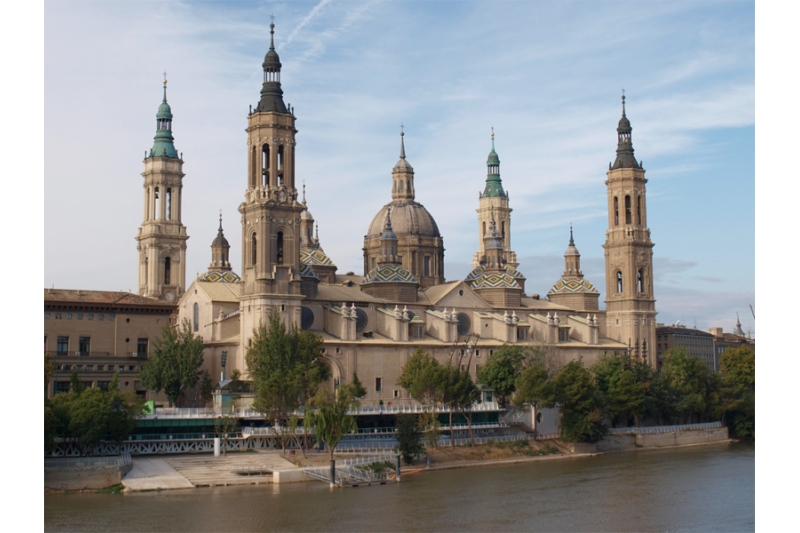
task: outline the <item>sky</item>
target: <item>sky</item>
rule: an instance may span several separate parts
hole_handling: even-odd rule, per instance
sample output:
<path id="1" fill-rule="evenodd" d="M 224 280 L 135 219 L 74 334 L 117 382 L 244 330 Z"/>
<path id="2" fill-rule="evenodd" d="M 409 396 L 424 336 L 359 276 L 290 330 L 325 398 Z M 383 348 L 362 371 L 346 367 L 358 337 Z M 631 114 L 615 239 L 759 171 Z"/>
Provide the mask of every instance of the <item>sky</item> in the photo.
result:
<path id="1" fill-rule="evenodd" d="M 152 144 L 164 70 L 167 74 L 175 144 L 184 159 L 183 222 L 188 231 L 187 280 L 206 271 L 221 209 L 235 272 L 241 272 L 241 225 L 237 209 L 246 191 L 246 119 L 249 106 L 258 103 L 271 14 L 275 17 L 275 45 L 281 59 L 284 100 L 295 108 L 297 119 L 297 183 L 306 182 L 308 206 L 319 225 L 321 245 L 342 272 L 363 273 L 362 240 L 373 217 L 391 198 L 391 170 L 398 158 L 400 125 L 404 125 L 406 155 L 415 170 L 416 199 L 434 215 L 445 241 L 445 278 L 463 279 L 478 245 L 477 217 L 478 193 L 483 189 L 493 126 L 504 186 L 510 195 L 512 240 L 529 293 L 545 295 L 562 274 L 571 222 L 585 275 L 605 295 L 603 244 L 607 227 L 606 171 L 615 154 L 621 92 L 625 90 L 635 152 L 646 168 L 648 220 L 654 247 L 654 278 L 658 322 L 732 331 L 738 313 L 744 330 L 756 333 L 749 305 L 755 306 L 755 27 L 753 2 L 524 2 L 384 1 L 130 2 L 46 0 L 44 6 L 44 287 L 137 291 L 136 233 L 143 219 L 143 154 Z"/>

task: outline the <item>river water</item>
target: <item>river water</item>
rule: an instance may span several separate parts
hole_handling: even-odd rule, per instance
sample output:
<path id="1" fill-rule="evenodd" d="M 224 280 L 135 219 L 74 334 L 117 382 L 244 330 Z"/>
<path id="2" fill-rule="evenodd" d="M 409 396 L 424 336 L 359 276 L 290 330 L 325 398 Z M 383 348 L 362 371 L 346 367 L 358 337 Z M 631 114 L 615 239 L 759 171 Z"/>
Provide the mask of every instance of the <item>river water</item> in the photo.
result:
<path id="1" fill-rule="evenodd" d="M 664 450 L 642 451 L 510 465 L 468 468 L 404 475 L 401 484 L 331 490 L 324 482 L 271 485 L 205 488 L 130 494 L 77 494 L 45 496 L 45 531 L 194 531 L 673 531 L 755 531 L 755 443 L 736 443 Z"/>

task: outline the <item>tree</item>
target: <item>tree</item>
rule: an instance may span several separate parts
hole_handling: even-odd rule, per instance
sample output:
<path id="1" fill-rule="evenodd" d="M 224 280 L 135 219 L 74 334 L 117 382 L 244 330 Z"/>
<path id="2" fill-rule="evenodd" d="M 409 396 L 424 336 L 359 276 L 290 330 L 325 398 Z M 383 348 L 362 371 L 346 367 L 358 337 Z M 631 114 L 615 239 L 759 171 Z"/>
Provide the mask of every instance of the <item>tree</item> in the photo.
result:
<path id="1" fill-rule="evenodd" d="M 212 379 L 210 373 L 206 370 L 202 370 L 201 376 L 200 393 L 205 405 L 212 399 L 213 391 L 213 384 Z"/>
<path id="2" fill-rule="evenodd" d="M 269 315 L 269 328 L 262 324 L 254 330 L 253 343 L 247 350 L 245 359 L 257 393 L 253 408 L 265 414 L 279 432 L 282 449 L 285 454 L 286 432 L 286 424 L 293 413 L 310 400 L 316 394 L 319 384 L 330 377 L 330 368 L 323 361 L 321 337 L 310 332 L 299 330 L 294 326 L 289 332 L 276 311 Z"/>
<path id="3" fill-rule="evenodd" d="M 177 405 L 178 401 L 184 390 L 191 389 L 196 385 L 200 375 L 200 367 L 203 363 L 203 353 L 204 345 L 201 337 L 193 335 L 189 321 L 184 319 L 180 327 L 171 325 L 165 325 L 162 331 L 162 337 L 155 340 L 153 354 L 145 361 L 139 374 L 140 380 L 146 388 L 155 392 L 164 391 L 170 401 L 170 405 Z"/>
<path id="4" fill-rule="evenodd" d="M 455 433 L 453 429 L 453 410 L 459 410 L 463 413 L 470 408 L 469 419 L 469 429 L 470 437 L 472 438 L 471 415 L 471 407 L 480 398 L 480 391 L 472 380 L 468 372 L 452 365 L 447 365 L 440 368 L 440 379 L 442 382 L 442 400 L 449 410 L 449 423 L 451 430 L 451 447 L 455 447 Z"/>
<path id="5" fill-rule="evenodd" d="M 606 412 L 614 425 L 620 422 L 627 425 L 629 419 L 633 418 L 635 425 L 639 427 L 644 418 L 654 407 L 654 399 L 652 395 L 652 389 L 654 373 L 651 367 L 643 361 L 635 360 L 627 354 L 616 353 L 612 355 L 604 357 L 592 366 L 591 371 L 600 392 L 604 396 Z"/>
<path id="6" fill-rule="evenodd" d="M 539 407 L 551 407 L 555 406 L 553 382 L 549 378 L 548 370 L 539 362 L 534 362 L 522 371 L 515 383 L 516 391 L 513 398 L 514 405 L 525 410 L 531 405 L 535 413 Z"/>
<path id="7" fill-rule="evenodd" d="M 420 431 L 418 417 L 411 414 L 401 414 L 397 415 L 395 424 L 397 444 L 396 450 L 402 457 L 406 464 L 410 464 L 414 458 L 424 454 L 424 447 L 422 444 L 422 435 Z"/>
<path id="8" fill-rule="evenodd" d="M 229 406 L 223 406 L 220 415 L 214 418 L 214 425 L 215 433 L 220 440 L 222 445 L 223 456 L 226 456 L 227 444 L 229 439 L 236 434 L 239 422 L 237 414 L 238 408 L 238 403 L 234 399 Z"/>
<path id="9" fill-rule="evenodd" d="M 397 383 L 408 391 L 412 398 L 421 403 L 423 407 L 423 413 L 420 419 L 420 423 L 424 428 L 429 444 L 438 449 L 438 429 L 440 425 L 435 410 L 436 404 L 442 400 L 443 386 L 446 378 L 439 363 L 421 348 L 417 348 L 402 368 L 400 376 Z"/>
<path id="10" fill-rule="evenodd" d="M 49 353 L 44 353 L 44 381 L 45 399 L 47 396 L 47 391 L 51 380 L 55 372 L 55 366 L 53 362 L 52 357 Z"/>
<path id="11" fill-rule="evenodd" d="M 77 369 L 73 368 L 70 379 L 70 392 L 74 392 L 75 394 L 79 395 L 84 391 L 85 387 L 83 383 L 79 378 L 78 374 Z"/>
<path id="12" fill-rule="evenodd" d="M 137 425 L 138 418 L 143 412 L 145 403 L 144 399 L 137 396 L 132 392 L 123 392 L 119 390 L 119 373 L 115 372 L 110 383 L 106 394 L 109 405 L 109 413 L 107 421 L 106 435 L 108 439 L 116 442 L 120 454 L 122 441 L 134 430 Z"/>
<path id="13" fill-rule="evenodd" d="M 665 385 L 671 390 L 674 396 L 674 410 L 684 422 L 700 421 L 704 418 L 717 418 L 721 415 L 719 398 L 717 389 L 719 385 L 718 376 L 714 375 L 703 362 L 698 359 L 687 356 L 685 348 L 673 346 L 663 353 L 662 373 Z"/>
<path id="14" fill-rule="evenodd" d="M 582 361 L 573 361 L 565 365 L 554 378 L 554 399 L 561 409 L 561 418 L 562 438 L 567 441 L 578 442 L 595 442 L 604 436 L 607 431 L 604 421 L 602 398 L 595 384 L 591 374 L 583 365 Z"/>
<path id="15" fill-rule="evenodd" d="M 721 400 L 724 413 L 724 419 L 735 437 L 755 437 L 755 352 L 749 346 L 742 346 L 737 348 L 728 348 L 722 355 L 720 364 L 721 370 Z"/>
<path id="16" fill-rule="evenodd" d="M 359 399 L 364 397 L 367 393 L 366 389 L 360 381 L 358 377 L 356 372 L 353 372 L 351 385 L 353 386 L 352 390 L 355 398 Z"/>
<path id="17" fill-rule="evenodd" d="M 515 382 L 523 368 L 525 362 L 528 357 L 523 347 L 507 344 L 502 346 L 489 357 L 485 365 L 479 369 L 477 376 L 479 382 L 494 390 L 500 407 L 505 408 L 515 390 Z"/>
<path id="18" fill-rule="evenodd" d="M 335 448 L 345 434 L 357 430 L 357 424 L 354 416 L 350 415 L 349 410 L 358 408 L 358 400 L 353 397 L 351 388 L 346 385 L 340 388 L 335 399 L 326 391 L 320 390 L 313 401 L 314 408 L 306 414 L 307 422 L 313 429 L 317 439 L 322 441 L 328 448 L 331 462 L 333 461 Z"/>

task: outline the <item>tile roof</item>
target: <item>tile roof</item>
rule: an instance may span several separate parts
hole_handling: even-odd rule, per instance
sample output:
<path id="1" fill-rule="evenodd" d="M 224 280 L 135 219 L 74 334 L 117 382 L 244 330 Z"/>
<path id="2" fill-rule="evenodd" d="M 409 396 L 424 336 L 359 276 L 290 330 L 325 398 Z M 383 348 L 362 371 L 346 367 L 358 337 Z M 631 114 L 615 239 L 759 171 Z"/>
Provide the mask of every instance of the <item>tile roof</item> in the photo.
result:
<path id="1" fill-rule="evenodd" d="M 154 298 L 146 297 L 122 291 L 106 291 L 71 289 L 66 289 L 44 288 L 44 299 L 45 303 L 57 303 L 64 302 L 103 305 L 126 306 L 155 306 L 165 308 L 175 308 L 176 304 L 162 301 Z"/>

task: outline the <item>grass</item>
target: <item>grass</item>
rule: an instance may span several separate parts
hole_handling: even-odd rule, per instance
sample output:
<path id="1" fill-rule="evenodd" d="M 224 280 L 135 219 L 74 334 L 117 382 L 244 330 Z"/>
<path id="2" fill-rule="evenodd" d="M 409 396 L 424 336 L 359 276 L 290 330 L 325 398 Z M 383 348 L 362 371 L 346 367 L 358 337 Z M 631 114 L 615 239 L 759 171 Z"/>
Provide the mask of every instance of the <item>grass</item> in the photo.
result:
<path id="1" fill-rule="evenodd" d="M 385 461 L 381 462 L 374 462 L 366 466 L 374 472 L 378 473 L 390 468 L 392 471 L 396 466 L 389 461 Z"/>
<path id="2" fill-rule="evenodd" d="M 98 494 L 117 494 L 121 493 L 124 489 L 124 485 L 120 483 L 112 486 L 97 490 L 93 493 Z"/>

